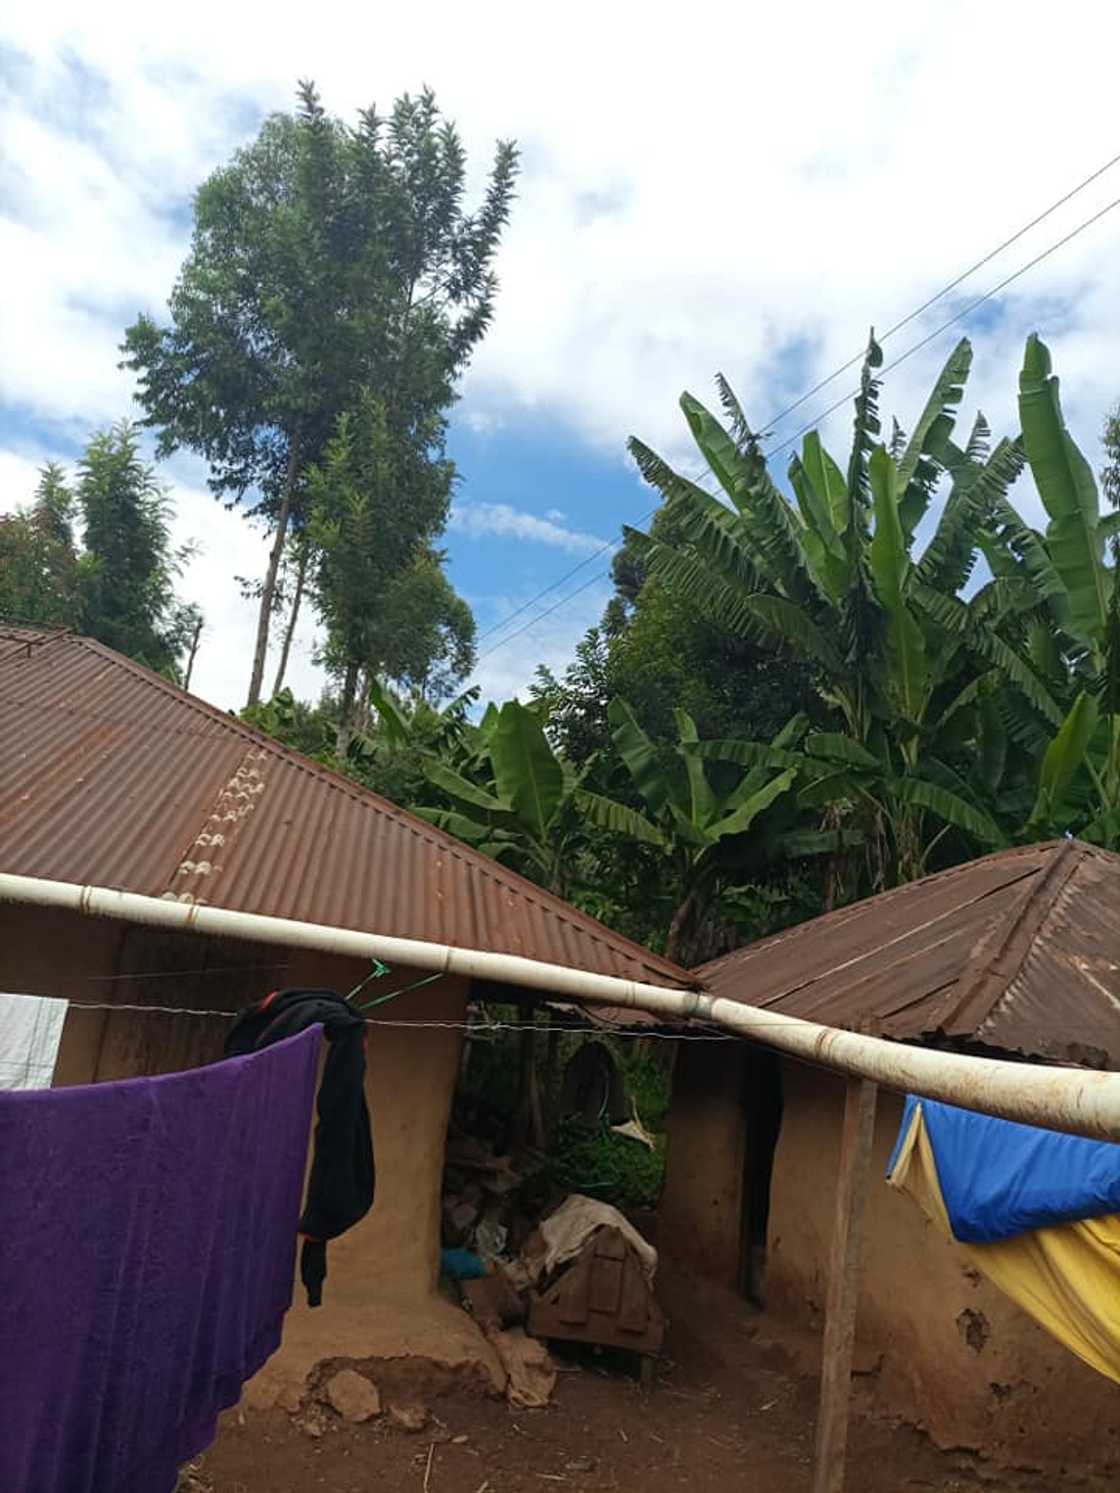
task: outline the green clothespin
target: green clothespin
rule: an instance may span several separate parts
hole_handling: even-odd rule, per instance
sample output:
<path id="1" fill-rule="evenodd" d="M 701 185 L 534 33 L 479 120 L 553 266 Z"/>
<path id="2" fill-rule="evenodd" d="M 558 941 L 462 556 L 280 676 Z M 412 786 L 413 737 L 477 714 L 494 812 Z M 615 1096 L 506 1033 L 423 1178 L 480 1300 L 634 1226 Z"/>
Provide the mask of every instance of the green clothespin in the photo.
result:
<path id="1" fill-rule="evenodd" d="M 349 1003 L 371 980 L 381 978 L 391 972 L 389 967 L 377 958 L 373 958 L 371 971 L 350 991 L 346 998 Z"/>

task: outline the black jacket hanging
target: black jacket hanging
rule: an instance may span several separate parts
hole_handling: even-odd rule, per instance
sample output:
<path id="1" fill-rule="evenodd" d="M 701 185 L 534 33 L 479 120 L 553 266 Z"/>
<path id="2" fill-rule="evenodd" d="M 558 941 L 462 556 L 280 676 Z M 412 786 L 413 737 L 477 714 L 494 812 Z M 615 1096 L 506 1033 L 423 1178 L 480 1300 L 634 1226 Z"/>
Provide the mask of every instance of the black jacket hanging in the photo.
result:
<path id="1" fill-rule="evenodd" d="M 326 1241 L 345 1232 L 368 1212 L 374 1200 L 375 1172 L 371 1128 L 365 1093 L 365 1021 L 344 998 L 332 991 L 292 989 L 274 992 L 238 1015 L 225 1044 L 225 1056 L 243 1055 L 298 1033 L 319 1022 L 323 1026 L 329 1046 L 317 1102 L 318 1114 L 311 1171 L 300 1230 L 305 1237 L 301 1253 L 301 1275 L 311 1307 L 320 1305 L 326 1272 Z"/>

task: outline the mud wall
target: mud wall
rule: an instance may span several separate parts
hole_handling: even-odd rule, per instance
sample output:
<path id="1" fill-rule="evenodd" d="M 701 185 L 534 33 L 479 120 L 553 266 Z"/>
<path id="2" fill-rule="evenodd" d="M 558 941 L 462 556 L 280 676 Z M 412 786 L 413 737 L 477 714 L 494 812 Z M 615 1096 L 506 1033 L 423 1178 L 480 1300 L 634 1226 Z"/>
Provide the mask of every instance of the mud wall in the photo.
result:
<path id="1" fill-rule="evenodd" d="M 435 1027 L 402 1028 L 397 1022 L 463 1022 L 467 1003 L 467 982 L 447 977 L 371 1012 L 379 1021 L 369 1029 L 367 1082 L 378 1173 L 375 1205 L 366 1219 L 330 1247 L 324 1306 L 311 1312 L 303 1302 L 300 1286 L 286 1325 L 284 1345 L 270 1366 L 294 1382 L 323 1357 L 392 1357 L 413 1353 L 452 1361 L 478 1359 L 490 1372 L 489 1352 L 463 1311 L 449 1308 L 438 1294 L 440 1194 L 446 1129 L 462 1050 L 462 1031 Z M 0 905 L 0 989 L 107 1004 L 162 1005 L 209 1011 L 234 1011 L 280 985 L 350 990 L 368 971 L 370 965 L 302 951 L 139 928 L 64 912 Z M 54 1084 L 65 1085 L 180 1070 L 219 1059 L 229 1023 L 220 1017 L 91 1010 L 70 1006 L 63 1035 Z M 420 978 L 425 972 L 399 969 L 376 986 L 377 994 Z"/>
<path id="2" fill-rule="evenodd" d="M 745 1128 L 743 1101 L 744 1049 L 739 1043 L 683 1043 L 679 1045 L 675 1063 L 666 1158 L 666 1179 L 658 1215 L 658 1245 L 675 1259 L 723 1285 L 735 1288 L 739 1280 Z"/>
<path id="3" fill-rule="evenodd" d="M 887 1187 L 884 1177 L 901 1119 L 902 1099 L 884 1092 L 880 1096 L 862 1252 L 856 1371 L 861 1401 L 877 1411 L 898 1415 L 928 1431 L 938 1446 L 974 1448 L 1008 1465 L 1039 1467 L 1059 1474 L 1063 1468 L 1104 1467 L 1120 1461 L 1120 1388 L 1077 1360 L 984 1279 L 910 1199 Z M 843 1103 L 843 1082 L 832 1075 L 792 1062 L 784 1062 L 785 1114 L 775 1162 L 770 1227 L 769 1283 L 772 1306 L 819 1326 L 826 1293 L 826 1267 Z"/>

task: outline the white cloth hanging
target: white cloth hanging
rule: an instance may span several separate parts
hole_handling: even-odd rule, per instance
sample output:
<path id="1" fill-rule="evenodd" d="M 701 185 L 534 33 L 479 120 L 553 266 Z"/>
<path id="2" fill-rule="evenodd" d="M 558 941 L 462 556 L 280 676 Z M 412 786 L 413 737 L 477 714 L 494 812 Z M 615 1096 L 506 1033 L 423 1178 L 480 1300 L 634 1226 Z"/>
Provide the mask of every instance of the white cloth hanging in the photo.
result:
<path id="1" fill-rule="evenodd" d="M 29 995 L 0 993 L 0 1089 L 39 1089 L 51 1086 L 68 1005 L 66 999 Z"/>

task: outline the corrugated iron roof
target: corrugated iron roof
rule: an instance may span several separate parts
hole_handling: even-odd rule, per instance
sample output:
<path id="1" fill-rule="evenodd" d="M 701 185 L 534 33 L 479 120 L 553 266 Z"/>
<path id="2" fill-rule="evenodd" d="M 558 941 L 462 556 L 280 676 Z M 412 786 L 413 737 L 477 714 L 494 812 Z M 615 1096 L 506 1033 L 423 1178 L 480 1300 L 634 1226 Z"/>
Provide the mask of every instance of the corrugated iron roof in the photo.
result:
<path id="1" fill-rule="evenodd" d="M 362 787 L 309 761 L 100 644 L 77 636 L 0 626 L 0 869 L 11 873 L 109 887 L 382 934 L 530 957 L 579 969 L 672 986 L 695 984 L 684 971 L 613 932 L 563 901 Z"/>
<path id="2" fill-rule="evenodd" d="M 694 972 L 712 994 L 832 1026 L 871 1031 L 894 1039 L 950 1039 L 1054 1061 L 1120 1068 L 1120 857 L 1080 842 L 1067 840 L 997 853 L 838 910 L 714 960 Z"/>

